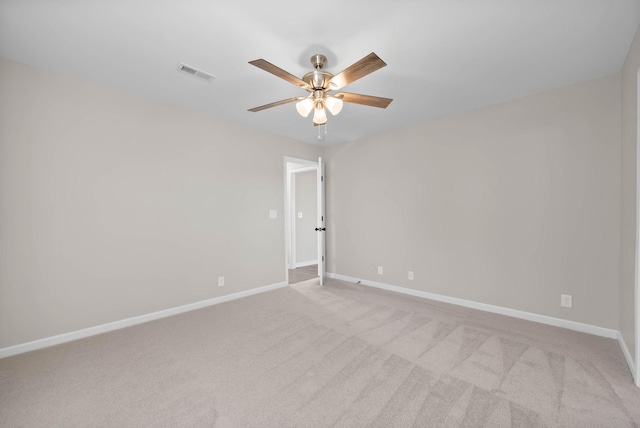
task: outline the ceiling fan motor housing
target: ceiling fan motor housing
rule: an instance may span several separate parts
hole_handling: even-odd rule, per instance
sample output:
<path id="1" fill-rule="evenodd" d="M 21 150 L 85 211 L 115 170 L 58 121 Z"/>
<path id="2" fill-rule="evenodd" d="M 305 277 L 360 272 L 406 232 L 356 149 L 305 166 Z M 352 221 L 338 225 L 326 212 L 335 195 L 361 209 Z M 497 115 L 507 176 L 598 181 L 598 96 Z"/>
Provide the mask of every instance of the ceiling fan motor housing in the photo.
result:
<path id="1" fill-rule="evenodd" d="M 305 82 L 310 85 L 310 91 L 327 89 L 328 84 L 329 80 L 333 77 L 333 74 L 323 71 L 317 70 L 305 74 L 302 79 Z"/>

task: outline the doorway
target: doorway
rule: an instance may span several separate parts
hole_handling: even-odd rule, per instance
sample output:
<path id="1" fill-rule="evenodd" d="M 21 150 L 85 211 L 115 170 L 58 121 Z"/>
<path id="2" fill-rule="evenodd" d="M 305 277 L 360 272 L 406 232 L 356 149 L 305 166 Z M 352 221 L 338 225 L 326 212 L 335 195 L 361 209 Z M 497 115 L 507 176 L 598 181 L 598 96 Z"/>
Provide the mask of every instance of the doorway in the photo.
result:
<path id="1" fill-rule="evenodd" d="M 285 218 L 285 227 L 287 284 L 293 284 L 319 277 L 318 272 L 318 233 L 316 229 L 317 223 L 317 186 L 318 162 L 292 158 L 285 158 L 286 195 Z"/>

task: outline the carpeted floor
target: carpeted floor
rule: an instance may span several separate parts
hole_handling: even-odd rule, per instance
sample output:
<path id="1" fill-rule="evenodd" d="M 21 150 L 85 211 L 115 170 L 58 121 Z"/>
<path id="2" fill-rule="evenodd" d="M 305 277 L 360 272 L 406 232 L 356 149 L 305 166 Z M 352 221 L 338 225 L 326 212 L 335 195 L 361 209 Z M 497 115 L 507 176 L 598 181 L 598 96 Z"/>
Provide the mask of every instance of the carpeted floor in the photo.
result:
<path id="1" fill-rule="evenodd" d="M 0 360 L 0 426 L 55 427 L 113 426 L 118 427 L 326 427 L 402 427 L 407 426 L 432 427 L 631 427 L 640 424 L 640 389 L 635 387 L 616 341 L 566 330 L 332 280 L 321 288 L 316 280 L 63 345 Z"/>
<path id="2" fill-rule="evenodd" d="M 289 280 L 289 284 L 295 284 L 300 282 L 309 280 L 314 278 L 318 278 L 318 265 L 316 264 L 314 265 L 306 266 L 288 270 Z"/>

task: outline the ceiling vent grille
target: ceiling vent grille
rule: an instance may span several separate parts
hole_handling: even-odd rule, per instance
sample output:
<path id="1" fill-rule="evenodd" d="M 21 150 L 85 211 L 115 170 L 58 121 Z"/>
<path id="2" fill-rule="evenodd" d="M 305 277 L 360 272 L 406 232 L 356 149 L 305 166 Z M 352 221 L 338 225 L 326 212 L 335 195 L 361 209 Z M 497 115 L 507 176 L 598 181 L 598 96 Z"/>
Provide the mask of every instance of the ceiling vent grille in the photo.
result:
<path id="1" fill-rule="evenodd" d="M 211 82 L 215 79 L 214 75 L 185 64 L 181 62 L 178 67 L 178 70 L 182 72 L 207 82 Z"/>

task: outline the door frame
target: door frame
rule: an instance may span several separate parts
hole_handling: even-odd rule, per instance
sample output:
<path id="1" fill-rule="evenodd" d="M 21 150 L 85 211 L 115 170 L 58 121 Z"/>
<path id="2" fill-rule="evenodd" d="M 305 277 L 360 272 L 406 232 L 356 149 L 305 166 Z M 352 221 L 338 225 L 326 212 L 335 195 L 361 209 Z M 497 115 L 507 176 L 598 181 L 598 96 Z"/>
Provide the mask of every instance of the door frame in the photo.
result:
<path id="1" fill-rule="evenodd" d="M 640 283 L 640 228 L 640 157 L 640 68 L 636 75 L 636 169 L 636 234 L 635 257 L 635 282 L 634 286 L 635 300 L 634 298 L 635 326 L 634 360 L 635 365 L 633 375 L 636 386 L 640 388 Z"/>
<path id="2" fill-rule="evenodd" d="M 295 227 L 293 227 L 295 219 L 294 211 L 295 209 L 295 188 L 292 187 L 292 181 L 295 182 L 295 172 L 317 171 L 318 167 L 318 162 L 294 157 L 284 156 L 283 166 L 284 172 L 284 209 L 285 225 L 284 229 L 285 249 L 285 275 L 286 283 L 289 284 L 289 277 L 288 270 L 295 265 L 295 254 L 292 253 L 295 251 Z M 303 166 L 291 171 L 288 170 L 288 163 L 294 163 Z"/>
<path id="3" fill-rule="evenodd" d="M 318 273 L 320 285 L 324 285 L 324 280 L 326 272 L 326 226 L 326 210 L 325 187 L 325 164 L 319 156 L 316 177 L 317 181 L 316 195 L 317 193 L 317 224 L 316 231 L 319 232 L 317 240 L 318 254 Z"/>

